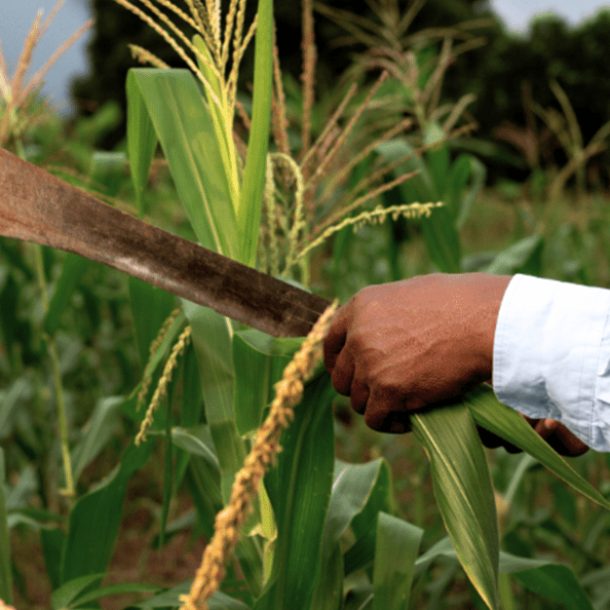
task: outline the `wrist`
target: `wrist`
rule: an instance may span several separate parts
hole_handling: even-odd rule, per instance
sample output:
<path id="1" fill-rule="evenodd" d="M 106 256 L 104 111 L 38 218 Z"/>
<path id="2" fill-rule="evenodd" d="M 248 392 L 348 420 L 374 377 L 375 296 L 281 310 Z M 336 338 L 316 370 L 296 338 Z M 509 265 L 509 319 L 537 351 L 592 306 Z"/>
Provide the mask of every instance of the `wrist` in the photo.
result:
<path id="1" fill-rule="evenodd" d="M 481 273 L 479 301 L 475 322 L 478 329 L 478 353 L 480 364 L 480 375 L 483 380 L 493 379 L 493 360 L 495 333 L 500 309 L 504 295 L 513 276 L 486 274 Z"/>

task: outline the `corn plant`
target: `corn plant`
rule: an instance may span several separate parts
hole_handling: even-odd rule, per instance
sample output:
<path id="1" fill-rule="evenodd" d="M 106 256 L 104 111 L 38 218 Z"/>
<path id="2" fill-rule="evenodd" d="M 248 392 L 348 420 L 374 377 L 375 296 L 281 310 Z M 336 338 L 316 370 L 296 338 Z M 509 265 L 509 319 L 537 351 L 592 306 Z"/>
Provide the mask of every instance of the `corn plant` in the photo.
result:
<path id="1" fill-rule="evenodd" d="M 489 476 L 484 455 L 476 438 L 476 434 L 469 413 L 472 409 L 480 420 L 481 416 L 474 408 L 478 403 L 473 401 L 469 410 L 464 406 L 454 413 L 439 413 L 414 417 L 414 427 L 416 435 L 425 445 L 433 463 L 439 501 L 447 527 L 458 557 L 479 593 L 489 607 L 494 608 L 498 606 L 497 592 L 498 570 L 498 537 L 496 519 L 489 516 L 495 514 L 495 509 Z M 335 591 L 335 598 L 341 603 L 340 585 L 342 578 L 338 547 L 328 550 L 337 559 L 337 569 L 331 570 L 333 582 L 322 582 L 316 588 L 316 577 L 305 584 L 303 575 L 313 568 L 313 573 L 319 572 L 320 564 L 311 557 L 316 554 L 311 547 L 302 553 L 295 550 L 296 541 L 290 539 L 291 533 L 285 521 L 289 515 L 281 515 L 281 509 L 285 510 L 285 499 L 278 497 L 279 488 L 272 483 L 274 476 L 272 472 L 266 480 L 266 489 L 274 509 L 277 531 L 267 529 L 266 558 L 274 557 L 270 565 L 263 565 L 265 587 L 261 590 L 262 596 L 257 603 L 257 607 L 262 603 L 276 607 L 283 607 L 292 601 L 307 604 L 312 600 L 334 599 L 328 597 L 329 590 Z M 250 401 L 245 410 L 242 400 L 248 390 L 240 390 L 241 380 L 253 378 L 245 369 L 249 367 L 248 360 L 242 357 L 236 358 L 237 345 L 241 345 L 241 341 L 236 344 L 234 339 L 233 344 L 233 363 L 237 374 L 235 394 L 241 399 L 234 403 L 236 431 L 243 436 L 261 423 L 261 406 L 265 405 L 268 390 L 263 390 L 264 399 L 260 401 L 258 407 Z M 448 452 L 438 452 L 435 447 L 446 446 L 446 429 L 442 425 L 443 418 L 450 418 L 454 422 L 463 422 L 457 444 L 452 447 L 452 458 L 447 459 Z M 433 171 L 435 179 L 440 180 L 448 163 L 448 152 L 442 149 L 428 153 L 434 160 Z M 317 513 L 324 512 L 323 494 L 315 492 L 316 485 L 322 485 L 322 480 L 315 484 L 311 481 L 305 487 L 318 502 Z M 473 159 L 468 159 L 467 169 L 463 169 L 466 163 L 458 164 L 462 174 L 456 170 L 458 186 L 463 186 L 474 163 Z M 387 584 L 377 586 L 377 604 L 381 604 L 384 597 L 393 588 Z M 222 440 L 226 446 L 215 445 L 222 473 L 222 454 L 227 452 L 228 434 Z M 425 143 L 434 145 L 440 138 L 433 125 Z M 380 517 L 380 523 L 384 523 L 388 533 L 402 527 L 391 520 L 387 522 Z M 412 559 L 416 557 L 419 541 L 417 533 L 412 533 Z M 316 538 L 315 532 L 322 532 L 322 528 L 314 529 L 313 513 L 308 515 L 312 538 Z M 520 419 L 517 415 L 511 422 L 512 426 L 521 428 L 523 434 L 528 434 Z M 468 523 L 469 527 L 464 526 L 464 506 L 469 506 L 472 520 Z M 476 481 L 475 488 L 480 492 L 473 495 L 473 489 L 461 484 L 463 480 Z M 453 511 L 453 505 L 456 496 L 462 499 L 459 504 L 463 509 L 457 513 Z M 404 600 L 404 591 L 410 589 L 408 580 L 395 590 L 400 591 Z M 210 399 L 206 399 L 206 382 L 204 377 L 203 382 L 204 403 L 208 411 Z M 389 574 L 382 568 L 378 568 L 378 577 L 381 582 Z M 588 488 L 588 492 L 599 502 L 606 502 L 601 496 Z M 265 196 L 269 198 L 269 191 L 275 186 L 273 181 L 268 179 Z M 262 359 L 255 372 L 271 366 Z M 306 189 L 299 185 L 297 171 L 288 163 L 297 179 L 297 191 Z M 249 148 L 254 136 L 254 124 L 257 117 L 254 112 Z M 290 558 L 288 558 L 286 545 L 289 540 L 293 543 Z M 471 194 L 465 205 L 464 216 L 475 195 Z M 291 464 L 293 469 L 301 458 L 294 455 Z M 291 499 L 291 512 L 296 511 L 296 499 Z M 548 461 L 551 468 L 562 469 L 556 462 Z M 197 319 L 192 312 L 189 317 L 192 325 Z M 376 533 L 382 540 L 385 535 L 381 529 Z M 260 11 L 257 35 L 261 35 Z M 389 545 L 394 534 L 388 534 L 386 540 Z M 276 213 L 269 205 L 267 216 Z M 438 239 L 437 249 L 441 250 L 443 240 Z M 515 442 L 519 446 L 523 446 L 524 442 L 522 438 Z M 249 331 L 250 341 L 258 334 Z M 446 194 L 446 189 L 438 188 L 441 196 Z M 201 354 L 210 358 L 210 351 L 206 351 Z M 324 524 L 324 519 L 319 516 L 318 524 Z M 245 176 L 248 170 L 248 159 L 246 158 Z M 447 223 L 438 222 L 438 226 L 446 227 Z M 269 243 L 273 242 L 274 236 L 269 234 Z M 197 328 L 193 325 L 193 334 L 197 336 Z M 402 182 L 401 189 L 405 187 L 410 182 Z M 405 553 L 405 562 L 409 563 L 408 553 Z M 282 472 L 282 462 L 278 466 L 278 471 Z M 440 421 L 436 428 L 433 424 L 435 420 Z M 462 455 L 464 459 L 457 459 L 455 455 Z M 255 102 L 256 100 L 256 73 L 255 75 Z M 243 422 L 244 413 L 249 421 Z M 411 151 L 406 151 L 407 155 L 414 156 Z M 305 94 L 302 99 L 307 100 L 309 95 Z M 422 173 L 421 168 L 417 168 L 420 177 Z M 212 101 L 208 95 L 208 103 L 212 105 Z M 240 370 L 244 363 L 248 363 L 244 369 Z M 294 482 L 288 488 L 295 489 Z M 266 518 L 261 514 L 260 518 L 263 522 Z M 212 425 L 211 419 L 208 414 L 208 422 Z M 465 456 L 471 453 L 470 461 Z M 487 401 L 492 399 L 488 392 Z M 472 464 L 469 470 L 462 470 Z M 267 167 L 267 176 L 271 173 Z M 271 355 L 274 351 L 269 351 L 267 355 Z M 202 378 L 206 374 L 201 370 Z M 211 427 L 213 439 L 215 433 Z M 454 209 L 453 216 L 458 216 Z M 206 328 L 208 335 L 211 328 Z M 410 175 L 407 171 L 402 175 Z M 474 450 L 479 446 L 478 453 Z M 239 442 L 234 440 L 235 446 Z M 261 507 L 262 514 L 265 507 Z M 327 585 L 320 589 L 320 585 Z M 382 142 L 379 147 L 385 146 Z"/>
<path id="2" fill-rule="evenodd" d="M 26 131 L 49 114 L 48 103 L 37 98 L 44 81 L 44 76 L 65 51 L 81 37 L 93 24 L 92 19 L 74 33 L 49 57 L 43 66 L 28 80 L 26 74 L 31 62 L 34 49 L 58 12 L 65 3 L 65 0 L 59 0 L 46 20 L 42 22 L 43 12 L 39 11 L 27 36 L 14 73 L 9 77 L 8 68 L 0 46 L 0 128 L 0 147 L 14 142 L 20 155 L 25 156 L 21 140 Z"/>
<path id="3" fill-rule="evenodd" d="M 567 182 L 572 176 L 576 177 L 577 192 L 581 197 L 584 192 L 586 185 L 586 165 L 589 159 L 601 153 L 606 147 L 606 141 L 610 135 L 610 121 L 603 124 L 593 136 L 588 144 L 584 144 L 582 134 L 572 106 L 567 95 L 557 81 L 551 81 L 550 86 L 561 108 L 561 113 L 553 108 L 544 109 L 538 104 L 534 104 L 534 110 L 558 139 L 568 159 L 567 163 L 554 178 L 548 189 L 548 198 L 552 201 L 557 199 L 561 194 Z"/>
<path id="4" fill-rule="evenodd" d="M 499 608 L 499 572 L 533 572 L 559 585 L 569 568 L 547 574 L 548 563 L 500 554 L 496 510 L 487 460 L 475 430 L 474 421 L 526 450 L 592 500 L 609 507 L 608 502 L 556 455 L 515 412 L 498 403 L 490 387 L 482 387 L 443 410 L 413 415 L 412 428 L 431 459 L 435 491 L 449 536 L 420 556 L 423 531 L 394 515 L 390 472 L 385 459 L 355 466 L 335 460 L 331 403 L 335 395 L 328 377 L 312 356 L 321 339 L 319 328 L 312 340 L 277 339 L 238 325 L 212 311 L 184 301 L 176 310 L 174 297 L 133 279 L 129 284 L 139 356 L 144 366 L 143 381 L 121 404 L 121 410 L 135 421 L 145 421 L 140 434 L 124 453 L 116 470 L 92 491 L 78 499 L 70 511 L 67 533 L 52 527 L 42 534 L 47 562 L 61 566 L 56 570 L 52 608 L 80 607 L 113 593 L 131 591 L 156 593 L 138 607 L 281 608 L 344 608 L 405 609 L 414 606 L 429 568 L 438 559 L 460 562 L 487 608 Z M 256 20 L 246 29 L 244 0 L 232 0 L 223 22 L 219 1 L 188 0 L 188 13 L 166 0 L 163 13 L 151 0 L 141 1 L 146 11 L 126 0 L 116 0 L 150 24 L 180 52 L 191 71 L 168 69 L 140 48 L 133 51 L 158 67 L 132 70 L 127 78 L 129 160 L 140 215 L 146 213 L 146 182 L 157 144 L 161 145 L 181 200 L 198 241 L 210 249 L 308 286 L 310 282 L 309 255 L 321 241 L 346 226 L 389 215 L 434 216 L 447 207 L 449 216 L 436 229 L 440 260 L 455 261 L 439 236 L 469 204 L 468 197 L 431 210 L 450 190 L 437 188 L 432 197 L 343 218 L 361 205 L 410 182 L 413 171 L 400 171 L 384 185 L 381 179 L 418 156 L 396 139 L 396 126 L 386 129 L 350 163 L 338 182 L 343 185 L 352 170 L 369 155 L 374 155 L 374 172 L 357 183 L 353 192 L 336 197 L 322 180 L 335 181 L 341 166 L 339 155 L 388 75 L 383 74 L 340 130 L 339 121 L 356 92 L 352 87 L 318 138 L 311 138 L 314 42 L 311 2 L 303 1 L 305 48 L 301 154 L 293 158 L 285 122 L 285 107 L 278 53 L 274 49 L 272 1 L 259 0 Z M 101 586 L 118 532 L 126 486 L 132 474 L 148 460 L 159 437 L 165 448 L 161 543 L 166 532 L 172 493 L 182 481 L 189 487 L 197 512 L 199 530 L 211 541 L 195 579 L 168 591 L 127 583 L 116 588 Z M 251 39 L 255 39 L 255 68 L 251 117 L 236 92 L 239 64 Z M 441 180 L 449 162 L 434 121 L 424 133 L 434 180 Z M 472 160 L 455 165 L 455 191 L 476 173 Z M 8 600 L 6 558 L 0 555 L 0 598 Z M 170 409 L 178 382 L 182 383 L 182 410 L 177 418 Z M 234 133 L 235 114 L 249 133 L 247 144 Z M 344 584 L 360 571 L 366 579 L 344 595 Z M 198 33 L 191 42 L 173 20 L 187 24 Z M 294 401 L 302 391 L 302 399 L 293 411 L 284 409 L 283 397 Z M 403 145 L 395 160 L 383 148 Z M 354 544 L 343 549 L 348 529 Z M 269 149 L 270 130 L 277 150 Z M 426 168 L 416 167 L 418 179 Z"/>

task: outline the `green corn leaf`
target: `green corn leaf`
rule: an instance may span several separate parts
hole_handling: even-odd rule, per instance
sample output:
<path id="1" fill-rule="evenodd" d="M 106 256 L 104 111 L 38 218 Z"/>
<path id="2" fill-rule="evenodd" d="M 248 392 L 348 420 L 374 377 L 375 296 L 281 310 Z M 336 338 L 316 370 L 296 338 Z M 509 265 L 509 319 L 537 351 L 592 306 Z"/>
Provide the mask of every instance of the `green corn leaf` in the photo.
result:
<path id="1" fill-rule="evenodd" d="M 518 273 L 525 273 L 536 274 L 541 271 L 542 260 L 541 258 L 544 241 L 540 235 L 533 235 L 522 239 L 513 244 L 497 255 L 494 259 L 484 270 L 485 273 L 504 275 L 512 275 Z"/>
<path id="2" fill-rule="evenodd" d="M 262 423 L 264 410 L 274 396 L 274 386 L 281 378 L 285 367 L 289 362 L 293 354 L 302 344 L 302 339 L 287 338 L 283 339 L 273 337 L 256 330 L 248 330 L 235 333 L 232 344 L 233 358 L 236 375 L 236 382 L 234 404 L 235 419 L 238 432 L 242 436 L 257 429 Z"/>
<path id="3" fill-rule="evenodd" d="M 486 166 L 474 156 L 467 154 L 460 154 L 454 162 L 451 167 L 448 185 L 448 200 L 457 214 L 456 225 L 457 231 L 461 230 L 465 223 L 475 202 L 478 195 L 485 183 L 487 172 Z M 470 179 L 470 187 L 467 186 Z"/>
<path id="4" fill-rule="evenodd" d="M 336 459 L 332 494 L 325 528 L 323 558 L 328 556 L 333 546 L 351 524 L 358 541 L 369 531 L 376 529 L 376 517 L 379 511 L 389 511 L 391 506 L 391 479 L 389 465 L 383 458 L 363 464 L 347 464 Z M 374 536 L 373 544 L 369 549 L 370 553 L 366 562 L 372 562 L 374 551 Z M 346 574 L 364 566 L 361 564 L 354 568 L 346 569 Z M 351 563 L 348 552 L 345 558 Z"/>
<path id="5" fill-rule="evenodd" d="M 401 196 L 401 203 L 426 202 L 434 202 L 439 200 L 439 193 L 435 184 L 435 179 L 444 187 L 444 180 L 438 175 L 446 165 L 444 152 L 439 151 L 427 162 L 415 153 L 415 149 L 405 140 L 400 137 L 377 147 L 377 151 L 389 162 L 397 160 L 408 153 L 414 155 L 402 163 L 394 170 L 394 175 L 398 176 L 414 171 L 420 172 L 397 187 Z M 458 233 L 455 224 L 455 213 L 447 206 L 435 209 L 429 218 L 423 218 L 419 221 L 430 258 L 441 272 L 450 273 L 459 273 L 461 269 L 461 247 Z"/>
<path id="6" fill-rule="evenodd" d="M 143 96 L 133 89 L 133 85 L 128 78 L 127 87 L 127 141 L 131 175 L 136 197 L 136 203 L 141 217 L 145 215 L 146 209 L 143 197 L 148 181 L 148 177 L 153 157 L 157 146 L 158 140 L 154 125 L 147 110 Z"/>
<path id="7" fill-rule="evenodd" d="M 499 555 L 499 572 L 505 574 L 523 574 L 527 572 L 533 573 L 535 570 L 552 566 L 565 568 L 574 575 L 573 571 L 569 567 L 556 564 L 553 560 L 545 559 L 535 559 L 524 557 L 520 557 L 507 552 L 501 551 Z M 454 559 L 455 561 L 459 561 L 455 550 L 449 537 L 445 537 L 438 542 L 416 560 L 416 577 L 420 577 L 427 568 L 438 558 Z M 567 578 L 568 582 L 573 578 Z"/>
<path id="8" fill-rule="evenodd" d="M 235 556 L 247 585 L 249 594 L 252 598 L 248 606 L 253 607 L 254 599 L 258 598 L 261 594 L 263 583 L 263 569 L 262 558 L 263 552 L 257 539 L 248 535 L 242 535 L 235 551 Z"/>
<path id="9" fill-rule="evenodd" d="M 61 274 L 57 283 L 45 317 L 44 328 L 46 333 L 53 337 L 58 327 L 61 315 L 63 314 L 76 288 L 85 272 L 92 263 L 87 259 L 72 253 L 68 253 L 63 262 Z"/>
<path id="10" fill-rule="evenodd" d="M 323 561 L 320 581 L 314 595 L 314 600 L 312 606 L 315 610 L 341 610 L 343 601 L 344 579 L 344 567 L 343 554 L 341 548 L 341 544 L 338 542 L 333 545 L 330 553 L 327 558 Z"/>
<path id="11" fill-rule="evenodd" d="M 420 155 L 415 152 L 415 148 L 404 138 L 396 138 L 388 142 L 380 144 L 376 150 L 388 162 L 394 162 L 407 155 L 411 155 L 394 170 L 394 176 L 398 176 L 416 171 L 419 173 L 400 185 L 400 191 L 403 196 L 403 203 L 435 201 L 435 187 L 428 167 Z"/>
<path id="12" fill-rule="evenodd" d="M 412 414 L 411 419 L 412 428 L 418 441 L 422 443 L 430 460 L 435 494 L 444 523 L 462 565 L 474 587 L 491 610 L 498 610 L 498 578 L 499 536 L 494 494 L 486 457 L 473 420 L 466 406 L 461 403 L 424 413 Z"/>
<path id="13" fill-rule="evenodd" d="M 242 340 L 255 350 L 268 356 L 280 356 L 286 358 L 291 359 L 300 348 L 303 342 L 303 338 L 281 338 L 275 337 L 254 329 L 248 329 L 236 333 Z"/>
<path id="14" fill-rule="evenodd" d="M 129 286 L 130 305 L 134 322 L 136 342 L 142 368 L 146 367 L 150 356 L 150 346 L 157 336 L 160 329 L 174 308 L 176 303 L 175 296 L 138 279 L 129 277 Z M 169 345 L 175 341 L 179 327 L 177 319 L 168 335 L 168 341 L 164 341 L 146 369 L 147 373 L 152 374 L 167 352 Z M 180 313 L 178 317 L 184 326 L 184 314 Z M 147 315 L 142 315 L 144 311 Z"/>
<path id="15" fill-rule="evenodd" d="M 238 211 L 239 241 L 241 248 L 241 261 L 250 266 L 255 266 L 263 192 L 265 180 L 270 123 L 273 73 L 272 63 L 273 45 L 273 0 L 259 0 L 255 50 L 253 106 L 252 119 L 245 170 Z"/>
<path id="16" fill-rule="evenodd" d="M 348 464 L 336 459 L 331 498 L 326 519 L 322 551 L 322 568 L 320 582 L 315 592 L 313 608 L 324 610 L 334 610 L 339 607 L 343 597 L 343 575 L 372 563 L 375 550 L 375 536 L 369 537 L 366 529 L 376 530 L 376 514 L 381 510 L 389 510 L 391 502 L 391 487 L 389 466 L 385 460 L 381 459 L 363 464 Z M 339 539 L 352 523 L 357 540 L 345 557 L 345 567 Z M 355 547 L 358 551 L 350 553 Z"/>
<path id="17" fill-rule="evenodd" d="M 133 604 L 133 607 L 146 609 L 155 608 L 176 608 L 181 605 L 180 596 L 189 593 L 192 582 L 188 581 L 177 586 L 169 590 L 154 596 L 145 601 Z M 247 605 L 221 592 L 216 592 L 208 601 L 209 610 L 250 610 Z"/>
<path id="18" fill-rule="evenodd" d="M 99 573 L 106 570 L 119 532 L 124 499 L 127 486 L 132 474 L 146 463 L 154 445 L 151 440 L 137 447 L 132 443 L 124 453 L 117 469 L 96 490 L 85 495 L 78 500 L 71 512 L 62 561 L 62 584 L 80 577 Z M 90 526 L 95 522 L 95 527 Z"/>
<path id="19" fill-rule="evenodd" d="M 259 428 L 263 419 L 263 412 L 270 400 L 271 367 L 272 357 L 255 350 L 238 335 L 234 335 L 232 346 L 232 353 L 236 376 L 236 383 L 234 401 L 235 420 L 238 433 L 243 436 Z M 282 359 L 287 365 L 288 359 Z"/>
<path id="20" fill-rule="evenodd" d="M 266 474 L 265 483 L 276 519 L 277 529 L 272 573 L 265 590 L 254 606 L 255 610 L 273 610 L 284 608 L 310 609 L 322 566 L 321 555 L 326 516 L 331 493 L 334 458 L 334 439 L 331 402 L 335 394 L 328 375 L 319 375 L 306 386 L 303 400 L 295 408 L 295 417 L 289 428 L 283 432 L 280 441 L 283 451 L 278 455 L 277 465 Z"/>
<path id="21" fill-rule="evenodd" d="M 77 482 L 83 471 L 96 457 L 115 431 L 118 423 L 117 413 L 122 397 L 108 397 L 98 401 L 88 421 L 83 428 L 83 432 L 71 454 L 74 481 Z"/>
<path id="22" fill-rule="evenodd" d="M 231 494 L 231 489 L 235 475 L 242 465 L 246 456 L 246 444 L 237 431 L 234 418 L 233 401 L 235 378 L 231 345 L 233 334 L 231 322 L 226 318 L 207 308 L 201 307 L 187 301 L 182 301 L 187 318 L 191 326 L 193 343 L 198 366 L 206 417 L 221 473 L 220 484 L 222 499 L 227 502 Z M 262 557 L 257 542 L 252 538 L 242 537 L 236 550 L 236 555 L 252 595 L 259 595 L 262 581 Z M 260 519 L 257 504 L 252 516 L 253 521 Z M 215 512 L 207 517 L 212 525 Z M 210 505 L 205 508 L 203 502 L 200 508 L 210 511 Z M 206 493 L 205 488 L 200 488 L 201 492 Z"/>
<path id="23" fill-rule="evenodd" d="M 32 392 L 32 384 L 31 379 L 27 374 L 16 379 L 5 389 L 0 392 L 0 438 L 4 438 L 10 434 L 12 430 L 12 420 L 17 411 L 19 406 L 31 396 Z"/>
<path id="24" fill-rule="evenodd" d="M 551 560 L 535 559 L 520 557 L 501 551 L 499 557 L 499 571 L 503 574 L 510 574 L 522 584 L 526 589 L 559 602 L 569 610 L 591 610 L 592 606 L 581 584 L 572 570 L 567 566 L 556 564 Z M 436 559 L 441 558 L 458 560 L 457 555 L 448 537 L 441 540 L 432 547 L 416 561 L 415 572 L 415 578 L 422 578 L 425 572 Z"/>
<path id="25" fill-rule="evenodd" d="M 191 341 L 186 349 L 184 356 L 184 365 L 182 396 L 182 407 L 180 413 L 180 426 L 183 428 L 189 428 L 195 426 L 201 422 L 205 422 L 203 415 L 203 402 L 201 385 L 197 368 L 197 364 L 195 352 Z M 185 474 L 190 457 L 187 451 L 177 449 L 176 474 L 176 488 L 178 489 Z"/>
<path id="26" fill-rule="evenodd" d="M 237 157 L 232 132 L 232 116 L 229 116 L 229 107 L 225 90 L 220 81 L 216 72 L 198 58 L 198 64 L 201 71 L 208 82 L 221 106 L 216 103 L 204 86 L 204 91 L 207 97 L 210 114 L 214 127 L 218 144 L 222 157 L 222 161 L 227 177 L 232 201 L 236 214 L 239 206 L 239 180 L 237 164 Z M 195 35 L 193 42 L 195 46 L 212 65 L 213 59 L 205 42 L 199 35 Z"/>
<path id="27" fill-rule="evenodd" d="M 101 192 L 111 197 L 117 196 L 123 181 L 126 158 L 125 153 L 112 151 L 95 151 L 92 156 L 91 161 L 91 166 L 89 175 L 94 188 L 100 188 Z"/>
<path id="28" fill-rule="evenodd" d="M 610 509 L 610 502 L 605 498 L 574 470 L 555 450 L 551 448 L 515 410 L 499 402 L 492 388 L 486 384 L 482 385 L 465 395 L 464 402 L 470 411 L 477 424 L 503 438 L 528 453 L 576 490 L 601 506 Z"/>
<path id="29" fill-rule="evenodd" d="M 203 532 L 208 540 L 213 536 L 215 516 L 223 507 L 222 499 L 220 491 L 220 472 L 217 465 L 211 464 L 207 459 L 196 455 L 192 455 L 185 477 L 186 482 L 197 512 L 199 530 Z"/>
<path id="30" fill-rule="evenodd" d="M 98 573 L 96 574 L 91 574 L 72 579 L 64 583 L 60 588 L 53 592 L 51 599 L 51 607 L 55 610 L 60 610 L 71 607 L 79 596 L 89 587 L 95 583 L 101 582 L 105 575 L 104 573 Z"/>
<path id="31" fill-rule="evenodd" d="M 208 540 L 213 537 L 216 514 L 223 508 L 223 503 L 220 488 L 220 472 L 216 458 L 210 449 L 212 445 L 211 437 L 205 426 L 199 426 L 193 429 L 187 430 L 174 428 L 172 433 L 175 444 L 191 454 L 188 466 L 185 475 L 185 481 L 196 508 L 199 527 L 203 532 Z M 261 551 L 255 539 L 247 536 L 241 536 L 235 554 L 247 583 L 250 592 L 254 597 L 260 594 L 262 583 L 262 574 Z"/>
<path id="32" fill-rule="evenodd" d="M 527 589 L 537 594 L 558 602 L 567 610 L 593 610 L 593 606 L 573 571 L 567 566 L 550 564 L 515 573 L 514 577 Z"/>
<path id="33" fill-rule="evenodd" d="M 238 259 L 237 222 L 231 200 L 231 194 L 213 124 L 194 76 L 186 70 L 131 69 L 127 79 L 127 98 L 140 96 L 142 100 L 133 103 L 134 113 L 147 111 L 152 122 L 168 163 L 178 194 L 201 245 L 231 258 Z M 140 121 L 139 117 L 131 114 L 132 120 Z"/>
<path id="34" fill-rule="evenodd" d="M 212 310 L 183 300 L 184 309 L 192 329 L 192 338 L 198 364 L 206 416 L 214 442 L 215 450 L 220 466 L 222 479 L 221 484 L 222 494 L 225 502 L 229 501 L 233 481 L 236 473 L 241 467 L 246 456 L 246 446 L 236 430 L 233 407 L 235 376 L 231 349 L 233 330 L 230 321 Z"/>
<path id="35" fill-rule="evenodd" d="M 426 159 L 435 189 L 433 200 L 441 200 L 445 199 L 447 193 L 448 179 L 450 167 L 450 155 L 447 145 L 443 142 L 444 138 L 444 133 L 441 127 L 437 123 L 433 123 L 428 129 L 424 136 L 424 144 L 429 145 L 438 144 L 426 153 Z M 455 213 L 453 215 L 455 220 Z"/>
<path id="36" fill-rule="evenodd" d="M 409 608 L 410 596 L 415 564 L 423 535 L 423 530 L 403 520 L 380 511 L 378 516 L 376 542 L 374 571 L 373 579 L 374 591 L 373 610 L 405 610 Z"/>
<path id="37" fill-rule="evenodd" d="M 23 508 L 9 510 L 7 521 L 9 529 L 22 524 L 36 531 L 42 531 L 45 527 L 49 527 L 51 523 L 57 524 L 58 523 L 63 524 L 68 521 L 56 513 L 42 509 Z"/>
<path id="38" fill-rule="evenodd" d="M 51 583 L 53 590 L 59 588 L 61 584 L 61 556 L 65 541 L 65 532 L 58 528 L 40 528 L 40 537 L 47 574 Z"/>
<path id="39" fill-rule="evenodd" d="M 9 533 L 7 523 L 7 516 L 5 496 L 5 471 L 4 452 L 0 447 L 0 599 L 4 601 L 8 604 L 12 604 L 12 580 Z"/>
<path id="40" fill-rule="evenodd" d="M 82 595 L 78 595 L 68 607 L 76 607 L 106 597 L 117 595 L 123 595 L 133 593 L 156 593 L 162 589 L 153 585 L 138 583 L 118 583 L 120 584 L 109 585 L 97 588 Z"/>
<path id="41" fill-rule="evenodd" d="M 429 256 L 439 270 L 444 273 L 461 273 L 461 245 L 451 212 L 445 207 L 440 207 L 432 212 L 431 216 L 419 220 Z"/>
<path id="42" fill-rule="evenodd" d="M 172 430 L 172 438 L 175 446 L 189 453 L 203 458 L 218 472 L 218 476 L 220 476 L 218 461 L 213 449 L 213 442 L 207 425 L 202 424 L 189 428 L 174 427 Z"/>
<path id="43" fill-rule="evenodd" d="M 504 495 L 507 502 L 511 504 L 520 485 L 528 470 L 534 465 L 538 463 L 533 457 L 526 453 L 524 453 L 512 475 L 508 484 Z"/>
<path id="44" fill-rule="evenodd" d="M 378 475 L 365 503 L 361 511 L 354 516 L 350 525 L 356 539 L 355 543 L 344 556 L 346 574 L 365 567 L 373 561 L 376 543 L 377 519 L 379 511 L 390 512 L 392 504 L 392 494 L 390 470 L 386 462 L 382 462 Z"/>

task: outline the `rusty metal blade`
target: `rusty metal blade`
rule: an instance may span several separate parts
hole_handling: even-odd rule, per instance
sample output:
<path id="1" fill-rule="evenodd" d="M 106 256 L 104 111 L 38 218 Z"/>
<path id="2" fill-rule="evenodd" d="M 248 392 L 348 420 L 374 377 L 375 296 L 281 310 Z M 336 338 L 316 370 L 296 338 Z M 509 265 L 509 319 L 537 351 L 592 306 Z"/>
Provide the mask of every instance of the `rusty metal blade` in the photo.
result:
<path id="1" fill-rule="evenodd" d="M 304 336 L 329 304 L 327 300 L 290 285 L 124 213 L 0 148 L 0 235 L 36 243 L 71 252 L 104 264 L 191 301 L 211 308 L 224 315 L 275 336 Z"/>

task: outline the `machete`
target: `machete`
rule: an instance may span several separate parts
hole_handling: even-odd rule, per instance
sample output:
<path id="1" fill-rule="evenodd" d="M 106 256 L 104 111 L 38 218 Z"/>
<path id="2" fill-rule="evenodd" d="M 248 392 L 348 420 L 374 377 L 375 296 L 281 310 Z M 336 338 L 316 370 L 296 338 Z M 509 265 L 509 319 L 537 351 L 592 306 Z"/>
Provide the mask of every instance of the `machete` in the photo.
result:
<path id="1" fill-rule="evenodd" d="M 221 314 L 272 335 L 281 337 L 306 335 L 330 301 L 307 292 L 122 212 L 31 164 L 0 148 L 0 235 L 71 252 L 116 269 L 193 302 L 213 309 Z"/>

